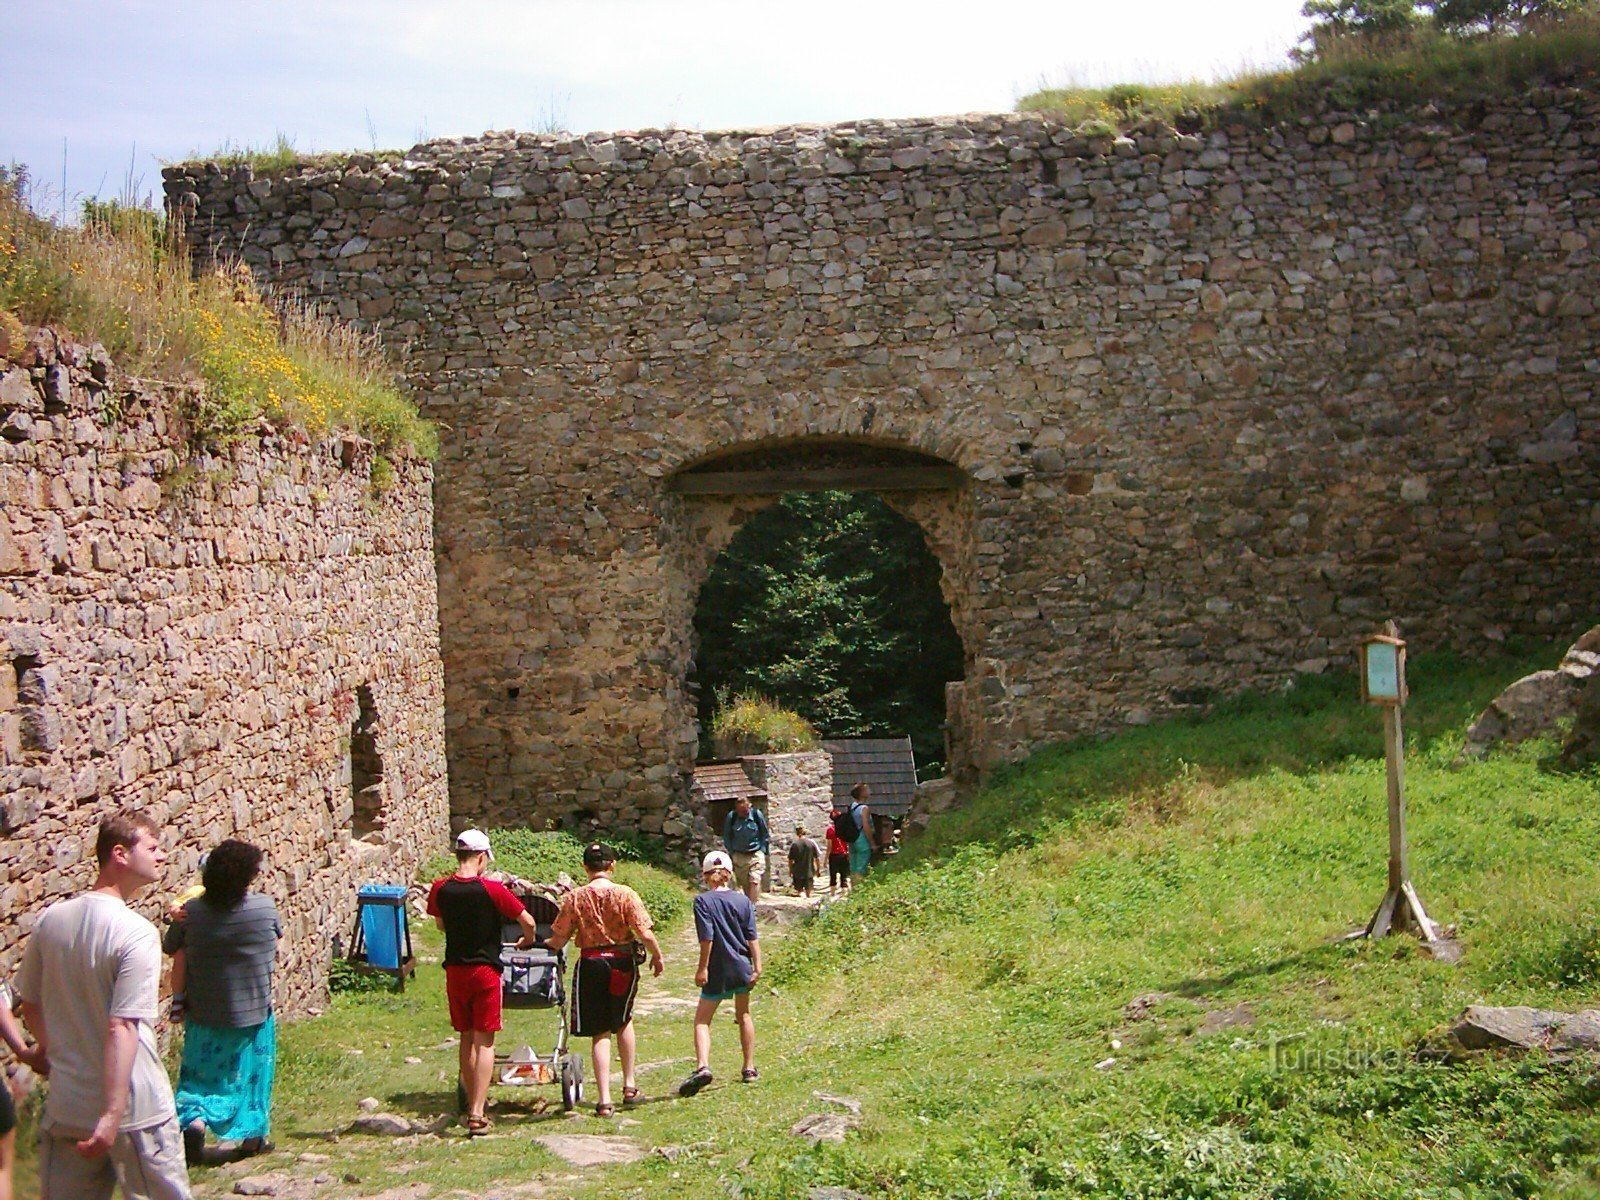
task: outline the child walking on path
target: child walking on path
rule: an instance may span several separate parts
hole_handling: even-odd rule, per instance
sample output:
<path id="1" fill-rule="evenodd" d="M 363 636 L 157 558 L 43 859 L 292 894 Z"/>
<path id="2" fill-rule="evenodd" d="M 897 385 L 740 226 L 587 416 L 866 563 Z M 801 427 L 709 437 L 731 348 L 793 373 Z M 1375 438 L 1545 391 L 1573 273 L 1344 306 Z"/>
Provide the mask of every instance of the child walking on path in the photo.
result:
<path id="1" fill-rule="evenodd" d="M 721 1001 L 733 997 L 743 1059 L 742 1081 L 753 1082 L 759 1077 L 754 1063 L 755 1029 L 749 1005 L 751 987 L 759 979 L 762 969 L 754 906 L 745 894 L 728 887 L 733 875 L 733 864 L 726 852 L 712 851 L 703 859 L 703 877 L 708 888 L 694 900 L 694 916 L 700 952 L 695 981 L 702 988 L 695 1015 L 694 1042 L 697 1067 L 679 1087 L 680 1096 L 693 1096 L 714 1079 L 710 1067 L 711 1023 Z"/>
<path id="2" fill-rule="evenodd" d="M 812 889 L 818 863 L 821 856 L 821 848 L 818 843 L 809 837 L 803 826 L 795 829 L 795 837 L 787 850 L 793 887 L 797 895 L 812 896 Z"/>

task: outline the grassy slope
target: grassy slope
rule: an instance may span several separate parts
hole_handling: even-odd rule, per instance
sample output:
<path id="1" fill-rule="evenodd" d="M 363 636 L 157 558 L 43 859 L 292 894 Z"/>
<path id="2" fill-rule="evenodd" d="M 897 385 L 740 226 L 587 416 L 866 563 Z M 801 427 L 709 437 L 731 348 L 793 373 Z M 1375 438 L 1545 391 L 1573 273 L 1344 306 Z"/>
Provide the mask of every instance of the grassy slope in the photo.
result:
<path id="1" fill-rule="evenodd" d="M 688 1064 L 689 1018 L 681 1011 L 641 1019 L 642 1083 L 654 1098 L 625 1124 L 535 1115 L 512 1106 L 500 1112 L 501 1136 L 471 1146 L 454 1136 L 399 1145 L 372 1138 L 317 1141 L 348 1123 L 362 1094 L 398 1110 L 430 1115 L 450 1108 L 454 1066 L 436 968 L 402 997 L 341 997 L 326 1017 L 286 1028 L 276 1130 L 280 1147 L 330 1153 L 333 1180 L 350 1171 L 362 1181 L 328 1195 L 374 1194 L 404 1181 L 470 1187 L 547 1178 L 561 1195 L 798 1197 L 825 1183 L 891 1197 L 1591 1197 L 1600 1192 L 1600 1078 L 1593 1067 L 1522 1058 L 1451 1067 L 1413 1060 L 1416 1041 L 1474 1001 L 1570 1008 L 1595 1004 L 1600 986 L 1600 792 L 1595 775 L 1548 774 L 1540 744 L 1459 769 L 1452 765 L 1465 721 L 1507 681 L 1554 658 L 1549 650 L 1489 668 L 1416 661 L 1407 719 L 1414 878 L 1432 913 L 1459 928 L 1466 956 L 1458 966 L 1434 962 L 1403 937 L 1373 946 L 1335 941 L 1370 915 L 1384 884 L 1384 784 L 1378 714 L 1355 703 L 1349 678 L 1315 682 L 1285 697 L 1255 699 L 1201 721 L 1160 726 L 1041 755 L 988 790 L 821 919 L 769 948 L 770 973 L 757 998 L 763 1082 L 739 1086 L 732 1023 L 719 1020 L 713 1062 L 720 1082 L 692 1102 L 666 1098 Z M 553 1132 L 625 1133 L 675 1154 L 579 1174 L 563 1167 L 526 1135 Z M 813 1090 L 859 1097 L 863 1127 L 842 1146 L 812 1150 L 787 1132 L 801 1116 L 826 1109 Z M 681 930 L 669 940 L 668 992 L 692 996 L 690 946 Z M 1205 1011 L 1252 1008 L 1254 1023 L 1201 1037 Z M 1174 992 L 1146 1021 L 1128 1022 L 1121 1009 L 1136 994 Z M 514 1015 L 507 1037 L 548 1039 L 549 1013 Z M 208 1171 L 200 1195 L 224 1195 L 231 1184 Z"/>
<path id="2" fill-rule="evenodd" d="M 1235 119 L 1280 120 L 1328 106 L 1347 111 L 1438 102 L 1457 104 L 1519 95 L 1535 85 L 1595 87 L 1600 78 L 1600 12 L 1581 13 L 1519 36 L 1484 38 L 1453 37 L 1423 24 L 1406 36 L 1372 39 L 1353 37 L 1325 46 L 1316 60 L 1275 71 L 1251 72 L 1216 82 L 1128 83 L 1102 88 L 1068 87 L 1043 89 L 1019 99 L 1017 110 L 1043 112 L 1074 126 L 1090 121 L 1089 133 L 1131 127 L 1147 120 L 1207 125 Z"/>
<path id="3" fill-rule="evenodd" d="M 836 1183 L 887 1196 L 1456 1197 L 1595 1195 L 1600 1088 L 1594 1069 L 1527 1060 L 1452 1067 L 1412 1061 L 1415 1041 L 1474 1001 L 1568 1007 L 1593 1004 L 1600 979 L 1600 814 L 1595 777 L 1546 774 L 1538 745 L 1460 770 L 1452 766 L 1464 721 L 1503 684 L 1552 654 L 1492 669 L 1417 663 L 1408 728 L 1413 874 L 1434 915 L 1459 927 L 1467 956 L 1458 966 L 1435 963 L 1404 938 L 1372 946 L 1333 940 L 1364 922 L 1383 891 L 1385 844 L 1380 726 L 1346 679 L 1315 683 L 1286 698 L 1255 700 L 1200 723 L 1171 725 L 1043 755 L 976 800 L 857 896 L 781 946 L 759 1010 L 767 1064 L 759 1100 L 735 1087 L 649 1114 L 643 1136 L 702 1146 L 696 1155 L 607 1178 L 649 1194 L 696 1195 L 803 1196 L 805 1185 Z M 865 1128 L 843 1147 L 804 1152 L 786 1129 L 818 1106 L 813 1088 L 862 1098 Z M 1256 1013 L 1252 1026 L 1196 1037 L 1200 1015 L 1244 1003 Z M 1179 994 L 1143 1023 L 1126 1022 L 1123 1004 L 1154 989 Z M 1274 1066 L 1272 1042 L 1285 1037 L 1303 1068 Z"/>

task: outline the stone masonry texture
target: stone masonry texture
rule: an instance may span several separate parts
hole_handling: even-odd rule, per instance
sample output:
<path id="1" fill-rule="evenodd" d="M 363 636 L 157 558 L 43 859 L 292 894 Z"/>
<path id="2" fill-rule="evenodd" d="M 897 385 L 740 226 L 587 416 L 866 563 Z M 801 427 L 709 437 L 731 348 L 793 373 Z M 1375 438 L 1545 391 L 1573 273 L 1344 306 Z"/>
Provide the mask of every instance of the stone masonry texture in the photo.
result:
<path id="1" fill-rule="evenodd" d="M 731 454 L 772 452 L 803 466 L 842 444 L 932 456 L 965 472 L 960 488 L 887 497 L 926 531 L 966 655 L 966 679 L 949 691 L 953 769 L 967 777 L 1053 740 L 1109 729 L 1350 661 L 1356 638 L 1393 616 L 1419 653 L 1446 645 L 1477 652 L 1510 635 L 1566 639 L 1592 623 L 1599 599 L 1600 263 L 1600 99 L 1550 88 L 1463 109 L 1317 113 L 1275 125 L 1229 124 L 1191 135 L 1153 126 L 1118 138 L 1088 138 L 1033 116 L 998 115 L 713 133 L 656 130 L 577 137 L 503 134 L 302 165 L 270 178 L 202 162 L 166 170 L 166 198 L 203 248 L 239 253 L 272 284 L 315 297 L 411 346 L 409 385 L 426 413 L 446 426 L 435 513 L 452 800 L 457 817 L 488 821 L 563 819 L 660 831 L 695 751 L 692 615 L 708 565 L 762 497 L 702 499 L 673 492 L 673 476 Z"/>
<path id="2" fill-rule="evenodd" d="M 222 455 L 188 457 L 177 421 L 183 389 L 120 378 L 103 355 L 39 329 L 11 360 L 0 358 L 0 907 L 0 976 L 14 970 L 25 935 L 44 905 L 87 888 L 94 878 L 94 833 L 101 816 L 129 804 L 162 822 L 170 855 L 166 877 L 136 904 L 158 922 L 165 902 L 196 876 L 199 854 L 230 835 L 253 841 L 266 851 L 260 888 L 275 898 L 286 926 L 278 960 L 278 1008 L 291 1015 L 323 1001 L 333 941 L 350 935 L 360 882 L 409 882 L 419 860 L 446 844 L 449 822 L 428 463 L 401 458 L 392 489 L 374 497 L 370 482 L 371 447 L 351 439 L 313 445 L 301 434 L 263 429 Z M 350 740 L 363 693 L 370 699 L 380 791 L 374 830 L 353 838 Z"/>

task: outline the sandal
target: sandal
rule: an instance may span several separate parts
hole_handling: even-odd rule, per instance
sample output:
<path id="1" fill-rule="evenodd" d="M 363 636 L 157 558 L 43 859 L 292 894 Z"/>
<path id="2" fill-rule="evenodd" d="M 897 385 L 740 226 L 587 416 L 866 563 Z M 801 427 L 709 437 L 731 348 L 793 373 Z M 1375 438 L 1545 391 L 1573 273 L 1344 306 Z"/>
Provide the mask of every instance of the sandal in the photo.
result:
<path id="1" fill-rule="evenodd" d="M 464 1122 L 468 1138 L 483 1136 L 491 1130 L 491 1122 L 485 1117 L 474 1117 L 468 1116 Z"/>
<path id="2" fill-rule="evenodd" d="M 601 1118 L 612 1118 L 615 1114 L 615 1104 L 608 1102 L 596 1103 L 595 1112 L 596 1117 Z"/>
<path id="3" fill-rule="evenodd" d="M 741 1076 L 742 1082 L 749 1083 L 759 1080 L 759 1072 L 755 1067 L 742 1069 Z"/>
<path id="4" fill-rule="evenodd" d="M 641 1088 L 624 1086 L 622 1093 L 622 1103 L 625 1105 L 632 1105 L 638 1103 L 642 1098 Z"/>

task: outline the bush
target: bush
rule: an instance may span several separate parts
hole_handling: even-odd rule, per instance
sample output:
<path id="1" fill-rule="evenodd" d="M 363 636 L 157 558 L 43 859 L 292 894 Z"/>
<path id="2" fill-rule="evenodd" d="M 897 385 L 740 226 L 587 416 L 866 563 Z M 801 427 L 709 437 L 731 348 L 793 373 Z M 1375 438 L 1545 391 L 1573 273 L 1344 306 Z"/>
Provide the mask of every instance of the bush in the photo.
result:
<path id="1" fill-rule="evenodd" d="M 746 692 L 721 701 L 712 722 L 712 737 L 714 752 L 718 757 L 731 758 L 754 754 L 785 753 L 814 749 L 820 741 L 817 730 L 802 717 L 757 694 Z"/>

